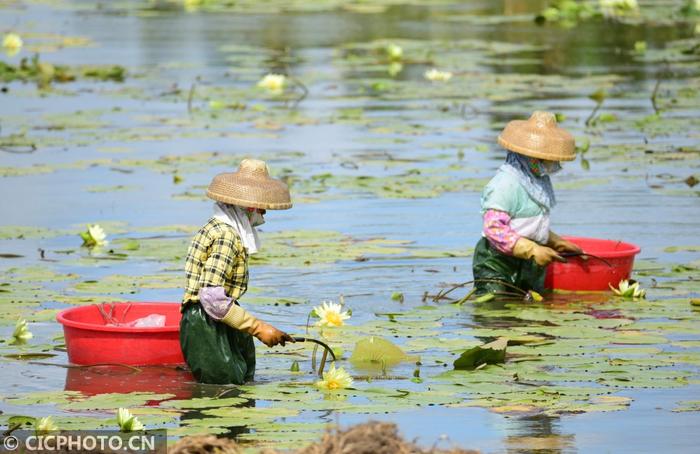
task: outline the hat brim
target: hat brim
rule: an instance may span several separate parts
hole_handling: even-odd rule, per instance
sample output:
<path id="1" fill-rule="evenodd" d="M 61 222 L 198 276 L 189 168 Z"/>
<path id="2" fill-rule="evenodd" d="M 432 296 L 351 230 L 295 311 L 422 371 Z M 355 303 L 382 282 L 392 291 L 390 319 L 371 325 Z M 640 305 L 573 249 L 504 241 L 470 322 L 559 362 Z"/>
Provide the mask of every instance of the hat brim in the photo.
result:
<path id="1" fill-rule="evenodd" d="M 566 153 L 550 151 L 543 152 L 528 146 L 519 145 L 511 142 L 505 139 L 500 135 L 497 140 L 499 145 L 506 149 L 526 156 L 545 160 L 558 161 L 574 161 L 576 157 L 575 151 L 574 153 Z"/>
<path id="2" fill-rule="evenodd" d="M 288 186 L 281 181 L 269 177 L 259 178 L 247 178 L 237 173 L 223 173 L 214 177 L 206 193 L 209 198 L 219 202 L 246 207 L 270 210 L 283 210 L 291 208 L 292 204 Z"/>

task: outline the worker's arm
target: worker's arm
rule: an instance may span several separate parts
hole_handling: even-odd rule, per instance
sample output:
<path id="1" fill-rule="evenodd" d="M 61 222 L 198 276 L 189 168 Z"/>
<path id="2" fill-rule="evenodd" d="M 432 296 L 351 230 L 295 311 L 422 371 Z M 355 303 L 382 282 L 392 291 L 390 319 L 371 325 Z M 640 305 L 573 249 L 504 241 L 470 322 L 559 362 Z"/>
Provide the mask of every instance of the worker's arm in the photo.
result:
<path id="1" fill-rule="evenodd" d="M 521 237 L 510 225 L 511 217 L 508 213 L 500 210 L 489 209 L 484 213 L 483 220 L 483 231 L 484 235 L 495 249 L 507 255 L 513 255 L 513 249 L 516 243 Z"/>
<path id="2" fill-rule="evenodd" d="M 266 323 L 259 320 L 247 311 L 235 303 L 230 297 L 226 296 L 223 287 L 204 287 L 199 291 L 200 302 L 206 313 L 212 318 L 236 329 L 249 333 L 257 338 L 266 345 L 270 347 L 280 344 L 284 346 L 287 341 L 293 342 L 293 339 L 287 334 Z"/>

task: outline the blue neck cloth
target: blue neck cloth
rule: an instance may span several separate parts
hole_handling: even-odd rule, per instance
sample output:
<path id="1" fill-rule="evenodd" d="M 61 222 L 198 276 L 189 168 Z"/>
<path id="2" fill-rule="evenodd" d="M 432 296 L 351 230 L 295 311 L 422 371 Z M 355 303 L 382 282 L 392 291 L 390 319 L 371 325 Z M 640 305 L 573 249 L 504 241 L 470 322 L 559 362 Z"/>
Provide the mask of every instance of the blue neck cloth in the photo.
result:
<path id="1" fill-rule="evenodd" d="M 530 197 L 548 211 L 556 205 L 556 200 L 551 181 L 546 169 L 541 160 L 532 158 L 509 151 L 505 162 L 500 169 L 515 175 Z"/>

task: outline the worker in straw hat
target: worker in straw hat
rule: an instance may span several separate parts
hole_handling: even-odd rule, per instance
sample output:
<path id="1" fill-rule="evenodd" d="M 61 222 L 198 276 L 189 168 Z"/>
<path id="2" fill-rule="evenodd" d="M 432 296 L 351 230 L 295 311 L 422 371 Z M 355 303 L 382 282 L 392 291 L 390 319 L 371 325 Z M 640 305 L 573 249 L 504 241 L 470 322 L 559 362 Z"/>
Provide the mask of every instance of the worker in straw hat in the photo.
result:
<path id="1" fill-rule="evenodd" d="M 238 302 L 248 288 L 248 257 L 258 251 L 261 243 L 255 228 L 264 223 L 264 215 L 268 209 L 288 209 L 292 206 L 288 187 L 281 181 L 271 178 L 265 162 L 252 159 L 243 159 L 237 172 L 215 175 L 208 189 L 207 196 L 215 201 L 213 215 L 194 237 L 188 250 L 185 267 L 187 283 L 183 299 L 180 338 L 183 354 L 193 374 L 200 382 L 220 384 L 241 384 L 253 379 L 255 368 L 255 351 L 253 341 L 254 336 L 269 347 L 294 341 L 289 335 L 258 319 L 240 306 Z"/>
<path id="2" fill-rule="evenodd" d="M 550 230 L 550 212 L 556 202 L 550 177 L 561 169 L 560 161 L 569 161 L 575 159 L 575 144 L 572 135 L 558 126 L 554 115 L 547 112 L 535 111 L 528 120 L 517 120 L 509 122 L 498 138 L 498 143 L 508 151 L 505 161 L 484 189 L 481 198 L 481 210 L 483 217 L 483 235 L 476 245 L 473 258 L 473 272 L 477 294 L 514 292 L 512 286 L 525 290 L 543 291 L 546 266 L 554 260 L 565 261 L 559 254 L 563 252 L 582 253 L 581 249 L 573 243 L 562 238 Z"/>

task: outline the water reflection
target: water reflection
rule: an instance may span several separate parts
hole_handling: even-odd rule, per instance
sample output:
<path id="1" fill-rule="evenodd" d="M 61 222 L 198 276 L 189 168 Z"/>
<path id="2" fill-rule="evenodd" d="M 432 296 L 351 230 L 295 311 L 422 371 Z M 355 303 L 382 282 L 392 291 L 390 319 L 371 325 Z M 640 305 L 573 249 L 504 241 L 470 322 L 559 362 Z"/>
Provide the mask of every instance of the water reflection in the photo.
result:
<path id="1" fill-rule="evenodd" d="M 534 416 L 526 416 L 509 419 L 504 440 L 506 452 L 514 454 L 519 453 L 529 453 L 536 452 L 542 454 L 552 454 L 569 451 L 575 448 L 575 436 L 572 434 L 562 434 L 559 422 L 561 418 L 542 415 L 536 415 Z"/>
<path id="2" fill-rule="evenodd" d="M 190 399 L 201 393 L 197 388 L 199 387 L 191 373 L 184 368 L 163 366 L 136 367 L 117 365 L 106 365 L 102 366 L 82 367 L 67 368 L 65 391 L 78 391 L 87 396 L 91 396 L 107 392 L 124 394 L 136 392 L 163 394 L 173 394 L 172 399 Z M 159 401 L 155 401 L 152 405 L 157 405 Z"/>
<path id="3" fill-rule="evenodd" d="M 106 393 L 128 394 L 137 392 L 170 395 L 170 397 L 147 401 L 146 406 L 159 406 L 161 402 L 172 400 L 186 400 L 202 398 L 228 398 L 240 396 L 241 391 L 233 386 L 211 385 L 197 383 L 190 371 L 182 367 L 158 366 L 137 367 L 118 365 L 106 365 L 100 366 L 67 368 L 65 387 L 65 391 L 77 391 L 86 396 L 93 396 Z M 181 427 L 188 427 L 192 421 L 199 427 L 203 428 L 201 421 L 214 418 L 204 412 L 209 408 L 181 409 L 179 421 Z M 228 427 L 229 431 L 221 435 L 232 439 L 241 434 L 250 433 L 250 429 L 243 425 Z M 249 408 L 257 406 L 255 400 L 249 399 L 240 404 L 230 406 L 230 408 Z M 208 431 L 204 427 L 202 433 Z"/>

